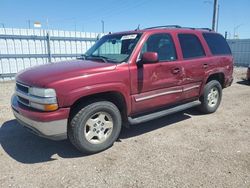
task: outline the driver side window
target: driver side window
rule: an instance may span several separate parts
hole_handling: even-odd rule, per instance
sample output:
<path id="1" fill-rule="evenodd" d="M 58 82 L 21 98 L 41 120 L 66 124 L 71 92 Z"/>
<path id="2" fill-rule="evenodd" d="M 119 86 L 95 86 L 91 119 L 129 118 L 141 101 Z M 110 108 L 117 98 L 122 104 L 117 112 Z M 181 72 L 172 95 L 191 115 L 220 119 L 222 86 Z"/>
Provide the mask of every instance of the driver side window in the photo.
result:
<path id="1" fill-rule="evenodd" d="M 175 47 L 172 38 L 169 34 L 161 33 L 163 34 L 154 34 L 150 36 L 144 44 L 141 51 L 140 55 L 141 55 L 146 52 L 154 52 L 158 53 L 159 62 L 160 61 L 173 61 L 177 59 L 177 57 Z"/>

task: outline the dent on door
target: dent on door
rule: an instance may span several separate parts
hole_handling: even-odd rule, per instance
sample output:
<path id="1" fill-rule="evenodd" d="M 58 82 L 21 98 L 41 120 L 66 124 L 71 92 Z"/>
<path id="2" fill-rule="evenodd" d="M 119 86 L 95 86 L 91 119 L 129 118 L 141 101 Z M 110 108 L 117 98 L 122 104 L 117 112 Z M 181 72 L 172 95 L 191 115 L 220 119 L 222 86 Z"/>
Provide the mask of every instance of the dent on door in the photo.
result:
<path id="1" fill-rule="evenodd" d="M 173 74 L 172 69 L 176 66 L 174 62 L 167 62 L 170 64 L 163 64 L 159 63 L 152 65 L 146 65 L 142 68 L 138 68 L 137 71 L 138 75 L 136 80 L 134 80 L 134 85 L 137 85 L 137 93 L 134 94 L 132 98 L 132 108 L 134 113 L 148 110 L 171 104 L 181 100 L 182 94 L 182 84 L 181 86 L 182 78 L 182 74 Z"/>

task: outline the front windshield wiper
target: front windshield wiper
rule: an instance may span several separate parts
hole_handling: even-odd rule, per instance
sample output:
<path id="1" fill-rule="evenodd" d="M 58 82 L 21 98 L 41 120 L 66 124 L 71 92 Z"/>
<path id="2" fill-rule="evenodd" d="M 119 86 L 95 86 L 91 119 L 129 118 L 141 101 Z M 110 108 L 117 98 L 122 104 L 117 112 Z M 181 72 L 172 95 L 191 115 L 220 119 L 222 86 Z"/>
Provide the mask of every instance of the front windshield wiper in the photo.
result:
<path id="1" fill-rule="evenodd" d="M 91 55 L 81 54 L 81 56 L 76 58 L 78 59 L 85 60 L 89 58 L 92 59 L 99 59 L 103 61 L 104 63 L 108 63 L 108 61 L 111 61 L 116 63 L 118 62 L 114 59 L 99 55 Z"/>
<path id="2" fill-rule="evenodd" d="M 85 60 L 87 56 L 88 55 L 82 54 L 81 53 L 80 57 L 77 57 L 77 59 Z"/>
<path id="3" fill-rule="evenodd" d="M 109 58 L 105 56 L 99 55 L 88 55 L 90 56 L 85 56 L 87 60 L 87 58 L 99 59 L 106 63 L 108 63 L 108 61 L 111 61 L 117 63 L 116 59 Z"/>
<path id="4" fill-rule="evenodd" d="M 104 56 L 96 55 L 91 55 L 89 56 L 84 56 L 87 58 L 99 59 L 103 61 L 104 63 L 108 63 L 107 60 L 108 58 Z"/>

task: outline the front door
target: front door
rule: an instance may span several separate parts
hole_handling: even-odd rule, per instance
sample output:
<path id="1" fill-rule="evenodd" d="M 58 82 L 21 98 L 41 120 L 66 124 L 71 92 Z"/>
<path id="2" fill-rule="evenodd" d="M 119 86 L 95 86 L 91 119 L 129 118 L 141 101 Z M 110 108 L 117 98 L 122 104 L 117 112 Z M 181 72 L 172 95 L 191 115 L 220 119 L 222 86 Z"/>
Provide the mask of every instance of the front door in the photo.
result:
<path id="1" fill-rule="evenodd" d="M 136 64 L 132 64 L 130 67 L 131 87 L 132 97 L 132 113 L 134 114 L 148 110 L 152 110 L 175 103 L 181 99 L 182 95 L 182 89 L 183 69 L 177 60 L 177 56 L 175 46 L 171 35 L 167 33 L 162 33 L 158 34 L 153 34 L 148 37 L 141 50 L 141 55 L 145 52 L 154 52 L 158 53 L 159 61 L 155 63 L 143 64 L 143 66 L 139 68 Z"/>

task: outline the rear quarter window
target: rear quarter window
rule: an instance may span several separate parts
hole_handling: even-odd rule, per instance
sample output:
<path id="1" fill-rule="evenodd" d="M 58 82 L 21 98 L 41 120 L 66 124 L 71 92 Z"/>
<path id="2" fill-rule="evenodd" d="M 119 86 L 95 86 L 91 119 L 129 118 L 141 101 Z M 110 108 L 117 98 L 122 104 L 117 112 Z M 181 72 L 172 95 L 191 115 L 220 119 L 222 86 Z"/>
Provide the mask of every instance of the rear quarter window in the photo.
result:
<path id="1" fill-rule="evenodd" d="M 224 37 L 218 34 L 214 33 L 203 33 L 203 36 L 209 47 L 212 54 L 215 55 L 231 55 L 231 51 L 229 46 L 227 42 Z"/>

